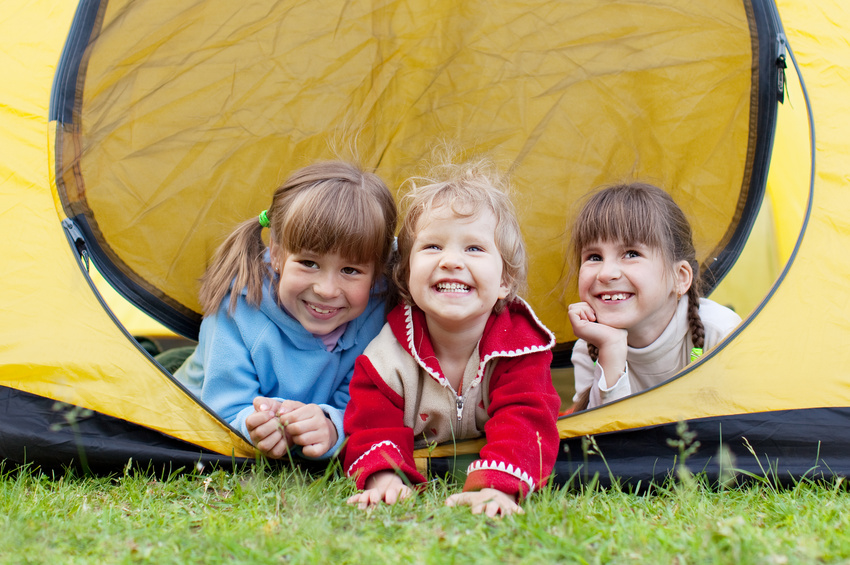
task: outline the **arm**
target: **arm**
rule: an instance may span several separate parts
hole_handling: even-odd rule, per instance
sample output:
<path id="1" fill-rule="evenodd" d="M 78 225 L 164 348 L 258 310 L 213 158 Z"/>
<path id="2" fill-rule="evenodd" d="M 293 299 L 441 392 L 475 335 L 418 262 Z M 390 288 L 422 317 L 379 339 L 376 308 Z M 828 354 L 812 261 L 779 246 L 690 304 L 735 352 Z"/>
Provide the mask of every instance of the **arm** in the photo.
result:
<path id="1" fill-rule="evenodd" d="M 417 471 L 413 457 L 413 432 L 403 424 L 404 399 L 387 385 L 376 371 L 367 357 L 363 355 L 357 359 L 350 388 L 351 398 L 345 413 L 345 432 L 349 437 L 345 447 L 344 466 L 347 476 L 355 478 L 358 489 L 363 489 L 370 476 L 381 471 L 390 471 L 403 474 L 410 483 L 425 482 L 425 477 Z"/>
<path id="2" fill-rule="evenodd" d="M 488 413 L 490 418 L 485 425 L 486 444 L 479 454 L 481 458 L 470 465 L 463 491 L 474 491 L 492 488 L 518 499 L 544 484 L 553 469 L 559 444 L 559 439 L 556 422 L 560 399 L 552 384 L 550 366 L 552 355 L 548 350 L 499 361 L 490 380 Z"/>
<path id="3" fill-rule="evenodd" d="M 592 408 L 628 396 L 632 393 L 628 371 L 628 363 L 626 366 L 626 370 L 613 387 L 607 388 L 604 372 L 599 365 L 593 362 L 588 353 L 586 341 L 581 340 L 575 343 L 571 358 L 574 368 L 574 374 L 576 394 L 573 398 L 574 402 L 578 400 L 581 392 L 585 390 L 589 391 L 589 400 L 586 408 Z"/>
<path id="4" fill-rule="evenodd" d="M 568 311 L 569 320 L 577 337 L 582 339 L 598 348 L 599 352 L 597 364 L 602 370 L 605 377 L 606 390 L 613 387 L 624 373 L 626 365 L 628 332 L 623 329 L 616 328 L 597 322 L 596 313 L 586 302 L 570 304 Z"/>
<path id="5" fill-rule="evenodd" d="M 200 398 L 217 414 L 246 437 L 251 437 L 245 424 L 245 419 L 254 412 L 253 399 L 261 395 L 260 380 L 250 354 L 250 348 L 245 342 L 236 321 L 225 313 L 226 299 L 218 312 L 204 319 L 199 338 L 199 348 L 203 351 L 202 362 L 204 370 L 204 380 Z"/>
<path id="6" fill-rule="evenodd" d="M 353 368 L 332 394 L 327 404 L 319 404 L 318 407 L 323 412 L 333 429 L 329 429 L 328 433 L 334 436 L 335 440 L 330 445 L 323 456 L 330 456 L 340 451 L 343 445 L 345 439 L 344 426 L 344 414 L 347 406 L 350 400 L 350 386 L 353 370 Z"/>

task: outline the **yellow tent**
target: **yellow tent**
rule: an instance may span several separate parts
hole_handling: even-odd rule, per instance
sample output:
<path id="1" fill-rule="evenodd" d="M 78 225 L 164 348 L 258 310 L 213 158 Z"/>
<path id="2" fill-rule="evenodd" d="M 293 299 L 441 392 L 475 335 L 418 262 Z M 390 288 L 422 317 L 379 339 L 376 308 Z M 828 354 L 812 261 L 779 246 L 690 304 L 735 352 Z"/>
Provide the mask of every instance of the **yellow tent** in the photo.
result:
<path id="1" fill-rule="evenodd" d="M 840 253 L 825 253 L 842 245 L 840 146 L 834 146 L 846 117 L 837 96 L 847 77 L 840 77 L 842 7 L 829 2 L 818 8 L 759 0 L 696 3 L 670 0 L 658 2 L 310 2 L 273 1 L 245 6 L 217 1 L 145 2 L 82 0 L 75 9 L 63 3 L 10 0 L 0 23 L 4 75 L 0 110 L 5 242 L 0 351 L 0 393 L 5 397 L 0 457 L 59 466 L 84 455 L 90 467 L 116 468 L 132 458 L 171 464 L 253 457 L 252 446 L 189 395 L 141 349 L 100 298 L 86 271 L 90 259 L 122 294 L 173 330 L 192 339 L 200 322 L 196 283 L 216 245 L 236 223 L 264 208 L 278 181 L 309 161 L 333 157 L 354 139 L 359 159 L 395 186 L 417 169 L 434 144 L 448 138 L 473 153 L 488 153 L 512 173 L 532 258 L 529 300 L 567 351 L 572 338 L 560 292 L 564 229 L 577 199 L 598 185 L 636 177 L 669 188 L 696 228 L 698 254 L 712 284 L 728 277 L 719 289 L 747 320 L 733 337 L 680 378 L 639 396 L 559 421 L 565 449 L 558 471 L 564 477 L 584 458 L 573 438 L 599 433 L 598 442 L 611 441 L 609 463 L 649 434 L 669 435 L 681 418 L 698 428 L 704 444 L 738 421 L 750 443 L 768 452 L 779 421 L 800 430 L 791 413 L 816 423 L 841 417 L 848 401 L 836 353 L 848 327 L 838 284 L 844 269 Z M 800 41 L 803 74 L 827 138 L 818 137 L 818 176 L 809 197 L 807 136 L 793 129 L 806 115 L 805 100 L 793 76 L 780 113 L 785 33 L 792 48 Z M 737 262 L 744 247 L 772 249 L 775 238 L 784 262 L 780 279 Z M 655 458 L 654 472 L 666 472 L 672 451 L 661 438 L 646 456 Z M 788 168 L 769 190 L 770 213 L 761 214 L 772 151 L 773 164 Z M 803 458 L 837 434 L 805 434 Z M 642 467 L 626 464 L 620 473 L 641 476 Z M 803 384 L 807 375 L 817 375 L 818 385 Z"/>

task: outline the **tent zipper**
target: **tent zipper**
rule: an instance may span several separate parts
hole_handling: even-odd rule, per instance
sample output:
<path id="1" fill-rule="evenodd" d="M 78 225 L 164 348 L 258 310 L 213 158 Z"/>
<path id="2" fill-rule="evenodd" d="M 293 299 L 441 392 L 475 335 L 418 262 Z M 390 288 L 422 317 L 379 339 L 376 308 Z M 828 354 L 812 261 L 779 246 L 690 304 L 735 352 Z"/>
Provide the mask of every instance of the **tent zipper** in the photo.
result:
<path id="1" fill-rule="evenodd" d="M 73 220 L 67 218 L 62 220 L 62 227 L 68 232 L 68 236 L 74 244 L 75 248 L 77 251 L 85 266 L 87 273 L 90 269 L 90 259 L 85 239 L 80 229 Z"/>

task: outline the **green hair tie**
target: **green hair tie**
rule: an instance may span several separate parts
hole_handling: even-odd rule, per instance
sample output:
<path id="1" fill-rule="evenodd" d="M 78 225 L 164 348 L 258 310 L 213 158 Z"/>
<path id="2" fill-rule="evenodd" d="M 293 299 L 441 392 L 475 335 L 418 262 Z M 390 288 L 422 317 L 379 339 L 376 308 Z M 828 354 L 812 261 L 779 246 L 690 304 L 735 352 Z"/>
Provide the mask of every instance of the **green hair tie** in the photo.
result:
<path id="1" fill-rule="evenodd" d="M 694 347 L 691 349 L 690 358 L 690 362 L 693 362 L 697 360 L 703 353 L 703 349 L 701 348 Z"/>
<path id="2" fill-rule="evenodd" d="M 259 215 L 259 223 L 263 228 L 267 228 L 270 226 L 270 222 L 267 214 L 268 210 L 263 210 Z"/>

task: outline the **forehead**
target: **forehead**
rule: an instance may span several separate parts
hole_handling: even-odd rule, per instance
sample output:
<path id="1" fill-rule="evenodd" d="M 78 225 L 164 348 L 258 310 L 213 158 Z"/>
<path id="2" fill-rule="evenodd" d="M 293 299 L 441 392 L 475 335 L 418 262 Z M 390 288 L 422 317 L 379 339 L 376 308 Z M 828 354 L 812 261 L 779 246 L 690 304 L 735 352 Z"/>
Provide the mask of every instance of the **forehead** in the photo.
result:
<path id="1" fill-rule="evenodd" d="M 495 214 L 488 208 L 467 211 L 462 207 L 455 207 L 449 204 L 441 204 L 422 214 L 416 223 L 415 229 L 418 232 L 430 229 L 440 229 L 450 226 L 476 227 L 483 230 L 489 227 L 495 228 Z"/>

